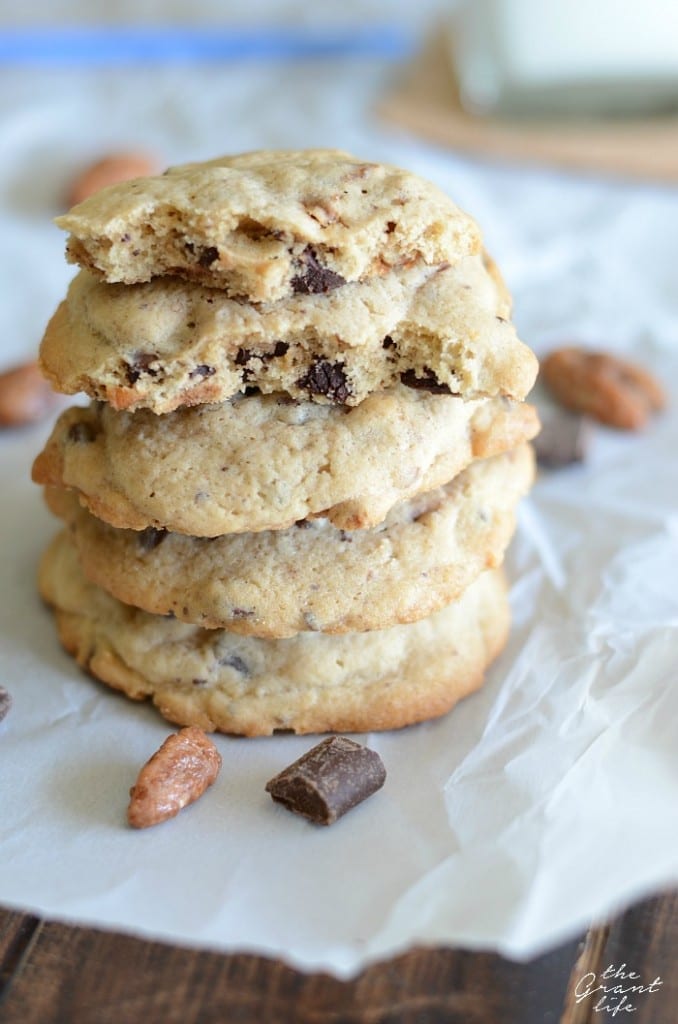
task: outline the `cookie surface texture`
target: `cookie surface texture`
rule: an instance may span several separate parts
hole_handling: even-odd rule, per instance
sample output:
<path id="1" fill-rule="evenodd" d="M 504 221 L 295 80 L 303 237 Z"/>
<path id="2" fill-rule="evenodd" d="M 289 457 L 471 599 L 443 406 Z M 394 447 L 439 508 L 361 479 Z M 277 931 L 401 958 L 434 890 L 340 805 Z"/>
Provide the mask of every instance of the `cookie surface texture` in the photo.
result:
<path id="1" fill-rule="evenodd" d="M 157 531 L 141 532 L 115 530 L 84 511 L 68 492 L 49 491 L 50 506 L 70 523 L 85 575 L 119 599 L 158 615 L 172 614 L 182 621 L 254 636 L 280 638 L 306 631 L 338 633 L 379 629 L 420 619 L 459 597 L 483 570 L 500 565 L 515 528 L 515 506 L 532 482 L 535 464 L 530 446 L 524 445 L 503 455 L 477 461 L 445 487 L 397 505 L 382 524 L 374 529 L 348 532 L 335 528 L 325 520 L 308 521 L 285 530 L 202 539 Z"/>
<path id="2" fill-rule="evenodd" d="M 85 272 L 78 273 L 48 326 L 40 350 L 41 368 L 56 390 L 68 393 L 83 391 L 120 409 L 150 408 L 159 415 L 184 405 L 221 401 L 254 386 L 266 393 L 282 391 L 300 400 L 356 405 L 371 393 L 398 384 L 471 398 L 502 395 L 522 400 L 533 385 L 538 367 L 533 353 L 518 338 L 510 319 L 510 303 L 504 285 L 481 254 L 441 268 L 413 268 L 387 273 L 375 280 L 350 285 L 329 294 L 296 296 L 284 302 L 261 307 L 228 298 L 224 293 L 164 277 L 143 286 L 104 285 Z"/>
<path id="3" fill-rule="evenodd" d="M 417 623 L 369 633 L 339 637 L 305 633 L 289 640 L 268 641 L 217 630 L 207 630 L 133 609 L 84 580 L 72 542 L 64 531 L 55 539 L 41 561 L 40 593 L 54 607 L 61 643 L 89 673 L 136 700 L 150 698 L 164 717 L 179 724 L 252 736 L 286 730 L 304 733 L 332 731 L 347 732 L 396 728 L 441 715 L 481 684 L 485 668 L 504 646 L 509 626 L 509 611 L 504 580 L 500 570 L 483 573 L 458 602 Z"/>
<path id="4" fill-rule="evenodd" d="M 459 398 L 400 387 L 371 396 L 354 408 L 295 402 L 283 395 L 240 397 L 218 405 L 199 406 L 160 416 L 142 409 L 133 414 L 114 411 L 100 403 L 63 412 L 33 470 L 36 483 L 76 489 L 83 504 L 99 518 L 118 528 L 141 530 L 152 527 L 199 537 L 286 528 L 308 517 L 325 515 L 336 527 L 349 530 L 377 526 L 397 502 L 446 483 L 474 459 L 501 453 L 533 437 L 539 426 L 534 408 L 504 398 L 463 402 Z"/>
<path id="5" fill-rule="evenodd" d="M 69 234 L 68 259 L 92 270 L 109 282 L 137 283 L 168 273 L 211 285 L 233 296 L 270 303 L 292 295 L 326 293 L 349 282 L 380 275 L 386 268 L 416 261 L 431 265 L 453 261 L 481 247 L 477 225 L 434 185 L 409 172 L 376 163 L 364 162 L 339 150 L 306 150 L 298 151 L 260 151 L 171 168 L 164 174 L 114 185 L 89 198 L 56 221 Z"/>

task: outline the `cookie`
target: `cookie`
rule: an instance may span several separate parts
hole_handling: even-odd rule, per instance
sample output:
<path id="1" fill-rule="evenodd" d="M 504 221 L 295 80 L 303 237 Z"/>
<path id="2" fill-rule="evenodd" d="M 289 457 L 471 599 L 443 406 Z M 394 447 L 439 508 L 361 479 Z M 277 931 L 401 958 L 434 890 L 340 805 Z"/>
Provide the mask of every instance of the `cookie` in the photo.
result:
<path id="1" fill-rule="evenodd" d="M 474 397 L 504 395 L 522 400 L 535 382 L 537 359 L 518 338 L 510 320 L 510 300 L 503 284 L 480 254 L 436 270 L 416 268 L 390 272 L 371 282 L 351 284 L 329 295 L 299 296 L 264 308 L 230 299 L 220 292 L 167 277 L 141 286 L 104 285 L 85 272 L 78 274 L 47 328 L 40 351 L 42 370 L 57 390 L 71 394 L 83 391 L 120 409 L 148 408 L 163 414 L 180 406 L 220 401 L 254 386 L 267 393 L 283 391 L 300 400 L 356 405 L 371 393 L 402 382 L 413 388 Z"/>
<path id="2" fill-rule="evenodd" d="M 49 506 L 71 525 L 85 576 L 121 600 L 155 614 L 172 614 L 182 621 L 259 637 L 281 638 L 305 631 L 336 633 L 379 629 L 420 619 L 457 598 L 484 569 L 499 566 L 515 528 L 515 506 L 532 482 L 534 470 L 532 450 L 526 445 L 491 459 L 476 461 L 446 486 L 397 505 L 381 525 L 371 530 L 340 531 L 323 519 L 303 522 L 286 530 L 228 535 L 211 539 L 190 537 L 151 529 L 140 533 L 114 529 L 86 512 L 69 491 L 49 491 Z"/>
<path id="3" fill-rule="evenodd" d="M 54 608 L 61 642 L 83 668 L 104 682 L 137 700 L 151 699 L 163 716 L 176 723 L 250 736 L 269 735 L 277 730 L 304 733 L 333 731 L 356 732 L 396 728 L 441 715 L 482 683 L 484 669 L 503 647 L 509 628 L 509 611 L 503 578 L 499 570 L 482 573 L 458 602 L 417 623 L 375 632 L 337 636 L 305 633 L 290 639 L 271 641 L 188 625 L 173 619 L 150 615 L 117 601 L 83 578 L 73 544 L 65 532 L 56 538 L 41 561 L 40 592 Z"/>
<path id="4" fill-rule="evenodd" d="M 67 246 L 68 259 L 92 270 L 108 282 L 139 283 L 167 273 L 222 289 L 231 296 L 269 303 L 295 295 L 326 293 L 341 288 L 345 283 L 378 276 L 391 267 L 417 262 L 432 265 L 453 261 L 480 248 L 478 227 L 439 188 L 407 171 L 359 160 L 339 150 L 307 150 L 299 151 L 259 151 L 171 168 L 163 175 L 141 178 L 104 189 L 55 221 L 70 234 Z"/>
<path id="5" fill-rule="evenodd" d="M 474 459 L 495 455 L 535 436 L 539 424 L 533 407 L 502 398 L 464 402 L 457 397 L 420 392 L 401 386 L 369 396 L 357 407 L 297 403 L 283 395 L 237 397 L 220 404 L 181 409 L 160 417 L 144 409 L 134 413 L 116 412 L 102 403 L 68 409 L 59 419 L 46 446 L 34 463 L 33 477 L 36 483 L 76 489 L 82 502 L 94 515 L 119 528 L 142 530 L 148 526 L 196 536 L 283 529 L 312 516 L 325 516 L 339 529 L 358 529 L 378 525 L 397 502 L 446 483 Z"/>

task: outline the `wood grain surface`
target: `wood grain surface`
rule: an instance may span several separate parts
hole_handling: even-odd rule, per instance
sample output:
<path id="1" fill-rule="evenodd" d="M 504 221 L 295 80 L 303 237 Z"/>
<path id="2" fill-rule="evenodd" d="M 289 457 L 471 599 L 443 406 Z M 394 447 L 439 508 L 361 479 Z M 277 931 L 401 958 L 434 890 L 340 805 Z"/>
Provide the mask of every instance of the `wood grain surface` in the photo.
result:
<path id="1" fill-rule="evenodd" d="M 303 974 L 278 961 L 247 955 L 226 955 L 185 949 L 93 929 L 76 928 L 0 908 L 0 1023 L 9 1024 L 218 1024 L 238 1022 L 245 1024 L 593 1024 L 607 1020 L 631 1020 L 636 1024 L 674 1024 L 678 1019 L 678 894 L 673 893 L 641 903 L 609 924 L 528 963 L 514 963 L 495 955 L 447 949 L 417 950 L 369 968 L 353 981 L 343 982 L 325 974 Z M 659 975 L 662 983 L 655 992 L 633 997 L 634 1011 L 610 1012 L 619 996 L 610 996 L 607 1008 L 595 1008 L 594 997 L 577 1000 L 575 993 L 585 975 L 599 976 L 610 966 L 635 973 L 647 985 Z"/>
<path id="2" fill-rule="evenodd" d="M 459 89 L 450 57 L 446 26 L 441 26 L 420 55 L 399 73 L 378 105 L 378 113 L 387 121 L 428 140 L 460 152 L 524 164 L 537 164 L 621 177 L 671 183 L 678 181 L 678 117 L 675 113 L 651 117 L 597 119 L 555 118 L 505 118 L 476 116 L 465 111 L 460 104 Z"/>

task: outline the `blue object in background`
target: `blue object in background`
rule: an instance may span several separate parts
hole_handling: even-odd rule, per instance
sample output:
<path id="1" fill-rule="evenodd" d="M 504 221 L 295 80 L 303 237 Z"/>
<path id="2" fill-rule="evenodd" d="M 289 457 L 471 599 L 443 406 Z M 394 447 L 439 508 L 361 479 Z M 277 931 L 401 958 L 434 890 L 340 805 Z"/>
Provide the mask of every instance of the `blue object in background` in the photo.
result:
<path id="1" fill-rule="evenodd" d="M 360 26 L 330 30 L 302 30 L 278 28 L 246 29 L 210 25 L 202 27 L 90 27 L 13 29 L 0 31 L 0 63 L 66 64 L 71 65 L 197 62 L 215 62 L 272 59 L 282 60 L 345 57 L 376 57 L 396 60 L 414 53 L 415 40 L 404 30 L 388 25 Z"/>

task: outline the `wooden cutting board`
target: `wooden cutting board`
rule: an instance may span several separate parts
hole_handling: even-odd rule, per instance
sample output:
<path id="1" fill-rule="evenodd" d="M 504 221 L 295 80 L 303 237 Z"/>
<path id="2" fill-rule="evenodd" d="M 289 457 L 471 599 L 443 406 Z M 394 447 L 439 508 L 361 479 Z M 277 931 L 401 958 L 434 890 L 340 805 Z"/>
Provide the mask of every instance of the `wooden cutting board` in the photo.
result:
<path id="1" fill-rule="evenodd" d="M 482 117 L 469 114 L 460 106 L 458 89 L 443 29 L 413 62 L 403 69 L 378 105 L 378 112 L 386 120 L 431 141 L 460 152 L 515 162 L 546 165 L 666 183 L 678 183 L 678 114 L 628 119 L 557 119 L 547 120 Z"/>

